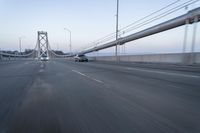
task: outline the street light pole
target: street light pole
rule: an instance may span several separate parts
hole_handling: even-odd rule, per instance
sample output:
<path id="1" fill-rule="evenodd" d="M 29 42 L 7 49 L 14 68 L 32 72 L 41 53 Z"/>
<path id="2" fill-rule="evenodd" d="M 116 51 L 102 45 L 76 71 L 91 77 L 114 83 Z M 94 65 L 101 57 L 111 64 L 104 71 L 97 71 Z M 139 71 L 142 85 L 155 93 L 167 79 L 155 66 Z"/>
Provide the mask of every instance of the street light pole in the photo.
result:
<path id="1" fill-rule="evenodd" d="M 71 34 L 71 30 L 70 30 L 66 28 L 63 29 L 67 31 L 68 31 L 70 36 L 70 46 L 69 44 L 70 50 L 70 56 L 72 53 L 72 47 Z"/>
<path id="2" fill-rule="evenodd" d="M 20 36 L 19 39 L 19 51 L 21 55 L 22 49 L 22 39 L 25 38 L 24 36 Z"/>
<path id="3" fill-rule="evenodd" d="M 119 0 L 117 0 L 117 6 L 116 19 L 116 41 L 118 40 L 118 34 L 119 28 L 118 24 L 119 18 Z M 116 42 L 115 55 L 116 56 L 116 60 L 118 60 L 117 56 L 119 55 L 117 55 L 118 49 L 118 42 Z"/>
<path id="4" fill-rule="evenodd" d="M 19 50 L 21 56 L 21 41 L 22 37 L 19 37 Z"/>

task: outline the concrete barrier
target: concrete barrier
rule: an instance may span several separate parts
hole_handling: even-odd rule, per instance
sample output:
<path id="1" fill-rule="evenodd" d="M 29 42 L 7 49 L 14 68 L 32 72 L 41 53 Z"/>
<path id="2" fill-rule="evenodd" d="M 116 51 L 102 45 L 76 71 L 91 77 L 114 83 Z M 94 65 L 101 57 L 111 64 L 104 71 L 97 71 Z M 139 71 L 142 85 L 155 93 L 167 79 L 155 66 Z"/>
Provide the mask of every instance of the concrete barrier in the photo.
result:
<path id="1" fill-rule="evenodd" d="M 103 56 L 95 57 L 95 60 L 98 61 L 118 61 L 116 60 L 123 62 L 134 62 L 151 63 L 166 63 L 181 64 L 179 63 L 186 64 L 200 64 L 200 53 L 175 53 L 173 54 L 156 54 L 138 55 L 132 55 L 118 56 L 118 58 L 117 60 L 115 56 Z"/>

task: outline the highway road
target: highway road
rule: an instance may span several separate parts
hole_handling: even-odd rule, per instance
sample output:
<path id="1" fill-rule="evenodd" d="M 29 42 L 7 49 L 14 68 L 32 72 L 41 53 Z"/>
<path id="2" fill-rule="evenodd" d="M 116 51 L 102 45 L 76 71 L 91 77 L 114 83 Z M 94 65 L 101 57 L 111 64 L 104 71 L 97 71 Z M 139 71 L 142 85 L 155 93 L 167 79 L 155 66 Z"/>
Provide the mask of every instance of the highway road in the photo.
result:
<path id="1" fill-rule="evenodd" d="M 140 64 L 136 63 L 130 64 L 122 64 L 94 62 L 82 63 L 64 60 L 55 60 L 44 62 L 31 60 L 29 61 L 20 61 L 0 62 L 0 133 L 200 133 L 200 70 L 198 66 L 188 66 L 186 67 L 174 65 L 150 64 Z"/>

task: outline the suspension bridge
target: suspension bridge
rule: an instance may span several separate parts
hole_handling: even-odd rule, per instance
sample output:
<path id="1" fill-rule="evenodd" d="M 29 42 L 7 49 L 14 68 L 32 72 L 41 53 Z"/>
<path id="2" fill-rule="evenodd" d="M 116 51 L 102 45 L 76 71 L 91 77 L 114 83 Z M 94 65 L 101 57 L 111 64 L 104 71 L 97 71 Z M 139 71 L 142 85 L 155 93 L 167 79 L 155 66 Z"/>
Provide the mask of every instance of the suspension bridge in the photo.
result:
<path id="1" fill-rule="evenodd" d="M 10 57 L 28 58 L 32 58 L 36 57 L 39 59 L 43 56 L 47 57 L 51 56 L 51 58 L 60 57 L 60 58 L 64 57 L 64 58 L 76 56 L 74 55 L 79 54 L 85 54 L 97 51 L 111 47 L 117 46 L 119 45 L 123 45 L 126 43 L 149 36 L 162 32 L 179 27 L 185 25 L 193 24 L 194 22 L 195 26 L 200 20 L 200 8 L 195 8 L 197 9 L 192 10 L 187 13 L 183 15 L 167 21 L 149 28 L 139 32 L 130 35 L 125 37 L 120 38 L 114 41 L 103 44 L 99 46 L 95 46 L 91 48 L 84 50 L 82 50 L 73 54 L 69 55 L 59 55 L 57 54 L 51 49 L 49 44 L 47 32 L 42 31 L 38 31 L 38 37 L 36 46 L 32 52 L 26 55 L 16 55 L 4 53 L 0 52 L 1 57 L 7 57 L 12 58 Z M 193 42 L 192 43 L 191 50 L 191 54 L 186 56 L 183 54 L 182 62 L 185 63 L 196 63 L 196 56 L 200 57 L 197 53 L 197 55 L 194 54 L 195 45 L 196 33 L 194 32 Z M 116 53 L 116 61 L 119 61 L 119 58 Z M 176 62 L 180 64 L 180 61 Z"/>

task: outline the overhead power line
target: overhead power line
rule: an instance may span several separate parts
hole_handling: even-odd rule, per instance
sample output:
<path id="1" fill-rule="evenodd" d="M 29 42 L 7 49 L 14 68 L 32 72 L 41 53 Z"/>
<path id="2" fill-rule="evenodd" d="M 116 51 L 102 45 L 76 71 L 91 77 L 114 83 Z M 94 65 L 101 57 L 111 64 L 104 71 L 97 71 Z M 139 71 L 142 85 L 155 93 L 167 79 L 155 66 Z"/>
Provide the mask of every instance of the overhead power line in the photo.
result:
<path id="1" fill-rule="evenodd" d="M 126 33 L 134 30 L 144 26 L 155 21 L 160 19 L 179 10 L 183 9 L 185 6 L 188 6 L 197 2 L 200 1 L 200 0 L 191 0 L 189 1 L 188 1 L 184 3 L 169 10 L 167 10 L 167 11 L 152 18 L 145 21 L 134 26 L 129 28 L 129 29 L 123 31 L 123 33 Z"/>

